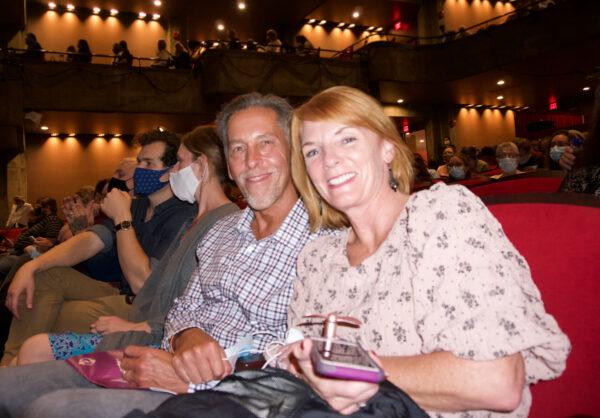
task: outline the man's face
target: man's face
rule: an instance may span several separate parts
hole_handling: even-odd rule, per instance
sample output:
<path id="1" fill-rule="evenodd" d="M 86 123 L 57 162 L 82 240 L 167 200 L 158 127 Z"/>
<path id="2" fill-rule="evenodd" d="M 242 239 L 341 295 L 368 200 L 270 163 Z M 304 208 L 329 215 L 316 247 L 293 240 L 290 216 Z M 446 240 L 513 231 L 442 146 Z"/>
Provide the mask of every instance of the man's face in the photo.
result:
<path id="1" fill-rule="evenodd" d="M 149 169 L 154 170 L 160 170 L 165 168 L 162 158 L 165 152 L 166 144 L 160 141 L 157 141 L 146 145 L 141 148 L 138 154 L 137 159 L 137 167 Z"/>
<path id="2" fill-rule="evenodd" d="M 124 159 L 119 165 L 112 176 L 119 179 L 125 181 L 127 186 L 129 190 L 133 190 L 134 185 L 133 182 L 133 174 L 135 169 L 137 165 L 137 161 L 132 159 Z"/>
<path id="3" fill-rule="evenodd" d="M 559 135 L 554 136 L 551 141 L 551 146 L 569 146 L 570 144 L 568 136 L 563 134 L 559 134 Z"/>
<path id="4" fill-rule="evenodd" d="M 284 132 L 278 124 L 276 112 L 271 109 L 260 107 L 255 107 L 236 112 L 228 121 L 228 146 L 227 155 L 229 175 L 236 183 L 251 208 L 258 211 L 267 209 L 275 204 L 283 195 L 287 191 L 294 188 L 290 176 L 289 146 Z"/>

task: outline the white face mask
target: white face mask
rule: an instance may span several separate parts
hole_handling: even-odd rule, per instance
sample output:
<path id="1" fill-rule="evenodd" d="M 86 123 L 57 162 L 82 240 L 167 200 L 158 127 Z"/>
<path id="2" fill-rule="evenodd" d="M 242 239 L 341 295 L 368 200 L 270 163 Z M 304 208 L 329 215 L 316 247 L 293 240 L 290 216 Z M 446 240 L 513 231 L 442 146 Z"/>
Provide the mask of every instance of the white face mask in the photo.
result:
<path id="1" fill-rule="evenodd" d="M 509 174 L 513 172 L 517 169 L 517 158 L 506 157 L 504 158 L 498 159 L 498 164 L 504 174 Z"/>
<path id="2" fill-rule="evenodd" d="M 195 195 L 201 181 L 197 178 L 192 169 L 192 163 L 190 165 L 176 172 L 170 174 L 169 181 L 174 195 L 181 200 L 193 203 L 196 201 Z"/>
<path id="3" fill-rule="evenodd" d="M 465 178 L 466 174 L 464 166 L 453 166 L 449 168 L 449 175 L 453 178 L 457 180 L 461 180 Z"/>

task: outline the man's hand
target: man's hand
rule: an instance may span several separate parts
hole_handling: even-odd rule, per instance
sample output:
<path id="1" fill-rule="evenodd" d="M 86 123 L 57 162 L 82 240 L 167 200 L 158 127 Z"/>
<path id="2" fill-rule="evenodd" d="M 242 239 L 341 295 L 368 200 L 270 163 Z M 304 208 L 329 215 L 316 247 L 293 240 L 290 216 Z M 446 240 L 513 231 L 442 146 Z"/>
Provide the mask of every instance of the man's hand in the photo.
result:
<path id="1" fill-rule="evenodd" d="M 16 318 L 20 319 L 18 312 L 18 307 L 19 301 L 23 294 L 25 295 L 27 309 L 33 309 L 33 299 L 35 288 L 35 283 L 34 276 L 35 270 L 32 266 L 32 262 L 27 262 L 16 273 L 8 289 L 5 303 L 7 307 Z"/>
<path id="2" fill-rule="evenodd" d="M 312 342 L 309 338 L 291 345 L 290 363 L 287 370 L 302 377 L 319 395 L 323 399 L 334 409 L 342 414 L 346 415 L 351 414 L 359 410 L 362 405 L 378 392 L 379 388 L 379 384 L 356 381 L 352 381 L 320 377 L 314 374 L 310 353 L 312 346 Z"/>
<path id="3" fill-rule="evenodd" d="M 124 356 L 120 364 L 123 371 L 123 377 L 132 387 L 143 388 L 155 387 L 168 390 L 177 393 L 186 393 L 188 388 L 188 383 L 180 379 L 173 369 L 172 362 L 172 355 L 164 350 L 138 346 L 128 346 L 124 352 Z"/>
<path id="4" fill-rule="evenodd" d="M 576 159 L 573 148 L 569 146 L 567 146 L 564 151 L 559 161 L 559 165 L 565 170 L 569 171 L 573 168 Z"/>
<path id="5" fill-rule="evenodd" d="M 112 189 L 103 200 L 101 204 L 101 208 L 105 215 L 112 219 L 115 224 L 127 220 L 131 220 L 131 204 L 132 200 L 131 196 L 127 193 L 117 189 Z"/>
<path id="6" fill-rule="evenodd" d="M 184 331 L 177 337 L 174 346 L 173 367 L 180 378 L 184 381 L 196 384 L 203 383 L 214 380 L 219 380 L 232 373 L 231 363 L 227 360 L 224 349 L 220 346 L 218 342 L 198 328 L 191 328 Z"/>
<path id="7" fill-rule="evenodd" d="M 54 242 L 50 240 L 47 238 L 42 237 L 38 237 L 34 239 L 34 244 L 37 248 L 39 252 L 43 253 L 47 251 L 54 246 Z"/>
<path id="8" fill-rule="evenodd" d="M 100 316 L 98 320 L 91 324 L 91 332 L 103 335 L 111 333 L 118 332 L 132 331 L 137 330 L 137 323 L 130 322 L 116 316 Z"/>

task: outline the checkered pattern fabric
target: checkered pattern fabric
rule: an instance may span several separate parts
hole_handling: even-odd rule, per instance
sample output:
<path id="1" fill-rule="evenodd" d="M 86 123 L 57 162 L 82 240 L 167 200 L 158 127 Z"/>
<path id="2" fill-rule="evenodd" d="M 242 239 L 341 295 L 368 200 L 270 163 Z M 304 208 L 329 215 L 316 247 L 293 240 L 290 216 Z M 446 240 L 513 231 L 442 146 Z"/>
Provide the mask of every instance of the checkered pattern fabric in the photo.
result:
<path id="1" fill-rule="evenodd" d="M 299 199 L 277 231 L 267 238 L 256 240 L 250 227 L 255 214 L 248 208 L 239 214 L 222 219 L 210 230 L 199 245 L 197 252 L 199 263 L 191 278 L 184 295 L 176 299 L 167 317 L 163 342 L 163 349 L 170 350 L 170 338 L 182 330 L 193 327 L 199 328 L 213 337 L 225 349 L 233 345 L 244 335 L 253 334 L 256 348 L 263 350 L 269 342 L 283 337 L 287 327 L 287 312 L 296 274 L 297 256 L 307 242 L 316 235 L 309 232 L 308 217 L 303 202 Z"/>

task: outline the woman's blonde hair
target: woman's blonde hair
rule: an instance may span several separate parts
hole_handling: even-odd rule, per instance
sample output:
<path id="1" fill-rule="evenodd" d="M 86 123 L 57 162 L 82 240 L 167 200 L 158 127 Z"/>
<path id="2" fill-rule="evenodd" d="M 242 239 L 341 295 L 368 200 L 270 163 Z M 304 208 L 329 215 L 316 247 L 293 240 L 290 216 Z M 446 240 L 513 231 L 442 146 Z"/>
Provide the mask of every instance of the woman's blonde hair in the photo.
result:
<path id="1" fill-rule="evenodd" d="M 395 155 L 390 164 L 391 172 L 398 184 L 398 191 L 406 194 L 410 193 L 414 175 L 413 162 L 413 154 L 401 138 L 393 122 L 384 112 L 380 104 L 372 97 L 357 89 L 344 86 L 330 88 L 314 96 L 307 102 L 294 111 L 292 119 L 291 164 L 292 178 L 304 202 L 309 214 L 310 224 L 313 231 L 320 227 L 331 228 L 338 228 L 349 225 L 348 220 L 344 214 L 331 206 L 321 198 L 308 176 L 302 150 L 302 121 L 332 121 L 348 126 L 368 129 L 394 146 Z"/>

